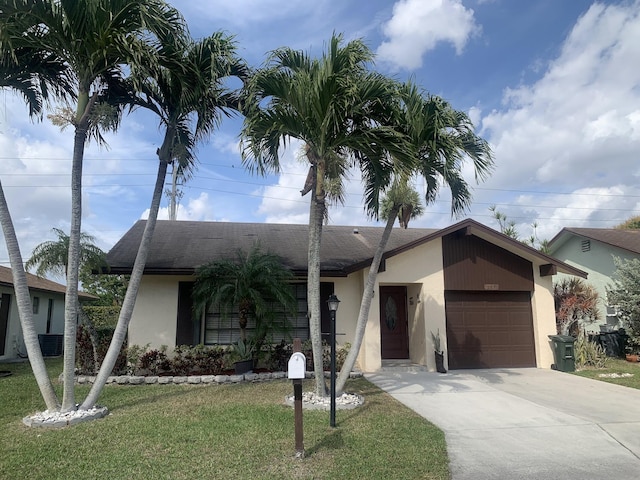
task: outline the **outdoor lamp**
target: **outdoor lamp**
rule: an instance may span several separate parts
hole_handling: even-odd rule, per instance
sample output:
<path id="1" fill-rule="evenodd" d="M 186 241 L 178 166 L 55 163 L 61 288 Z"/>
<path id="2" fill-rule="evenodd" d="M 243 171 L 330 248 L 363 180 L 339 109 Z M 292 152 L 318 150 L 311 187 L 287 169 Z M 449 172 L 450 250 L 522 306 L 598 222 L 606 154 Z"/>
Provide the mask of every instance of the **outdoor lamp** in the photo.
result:
<path id="1" fill-rule="evenodd" d="M 327 301 L 328 307 L 331 312 L 337 312 L 340 301 L 336 295 L 335 294 L 331 294 L 328 299 Z"/>

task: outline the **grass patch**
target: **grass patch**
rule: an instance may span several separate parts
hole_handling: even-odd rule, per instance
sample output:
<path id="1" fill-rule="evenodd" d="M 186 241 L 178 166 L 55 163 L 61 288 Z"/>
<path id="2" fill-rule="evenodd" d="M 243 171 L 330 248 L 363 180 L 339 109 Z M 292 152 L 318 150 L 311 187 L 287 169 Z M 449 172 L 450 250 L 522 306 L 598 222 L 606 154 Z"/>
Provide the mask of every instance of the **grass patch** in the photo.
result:
<path id="1" fill-rule="evenodd" d="M 106 478 L 112 480 L 138 478 L 173 479 L 223 478 L 288 479 L 386 478 L 403 479 L 449 479 L 448 462 L 444 434 L 436 427 L 364 379 L 351 380 L 346 390 L 365 395 L 365 405 L 354 410 L 337 410 L 337 429 L 329 428 L 329 412 L 304 410 L 304 442 L 307 455 L 303 460 L 294 459 L 294 410 L 284 405 L 284 397 L 292 392 L 291 381 L 280 380 L 256 384 L 222 385 L 218 386 L 184 385 L 106 386 L 100 401 L 112 412 L 107 418 L 60 429 L 41 429 L 24 427 L 21 418 L 45 408 L 28 364 L 2 364 L 2 370 L 12 370 L 13 375 L 0 379 L 0 443 L 2 447 L 1 478 L 57 479 Z M 55 359 L 46 361 L 53 379 L 61 372 L 61 360 Z M 79 400 L 88 392 L 88 386 L 79 386 L 76 391 Z M 303 390 L 312 390 L 312 383 L 306 383 Z"/>
<path id="2" fill-rule="evenodd" d="M 624 359 L 612 358 L 608 358 L 606 368 L 597 369 L 595 368 L 587 368 L 574 372 L 577 375 L 593 379 L 637 389 L 640 389 L 640 363 L 636 363 L 628 362 Z M 634 376 L 619 378 L 601 377 L 600 374 L 610 374 L 613 373 L 621 374 L 626 373 L 630 373 Z"/>

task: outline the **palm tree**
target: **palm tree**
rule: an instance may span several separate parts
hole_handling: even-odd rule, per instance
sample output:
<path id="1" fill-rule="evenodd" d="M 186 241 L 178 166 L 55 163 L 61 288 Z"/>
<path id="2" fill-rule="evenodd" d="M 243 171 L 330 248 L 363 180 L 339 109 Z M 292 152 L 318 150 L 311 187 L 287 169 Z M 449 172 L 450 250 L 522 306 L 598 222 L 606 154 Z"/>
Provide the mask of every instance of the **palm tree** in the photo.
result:
<path id="1" fill-rule="evenodd" d="M 101 142 L 100 128 L 116 129 L 119 118 L 120 108 L 107 109 L 97 107 L 101 105 L 108 106 L 114 95 L 129 91 L 124 81 L 125 65 L 133 65 L 153 58 L 153 51 L 149 45 L 152 39 L 162 39 L 168 36 L 180 36 L 184 28 L 183 20 L 177 11 L 161 0 L 15 0 L 9 5 L 3 5 L 3 14 L 0 20 L 0 31 L 10 26 L 12 32 L 21 32 L 2 45 L 3 52 L 23 48 L 46 52 L 65 67 L 65 75 L 72 80 L 76 99 L 75 107 L 64 112 L 63 117 L 75 128 L 71 186 L 71 219 L 65 309 L 64 366 L 62 412 L 75 409 L 74 377 L 75 359 L 75 337 L 77 312 L 78 274 L 80 258 L 82 168 L 85 144 L 91 136 Z"/>
<path id="2" fill-rule="evenodd" d="M 436 200 L 441 185 L 447 185 L 452 192 L 451 205 L 452 216 L 460 215 L 470 205 L 471 195 L 468 186 L 461 172 L 464 161 L 468 159 L 473 163 L 476 180 L 484 180 L 491 170 L 493 163 L 491 150 L 487 142 L 475 134 L 472 122 L 465 113 L 453 109 L 447 102 L 436 96 L 424 94 L 412 82 L 402 85 L 398 93 L 401 100 L 394 116 L 393 125 L 404 133 L 410 140 L 412 147 L 410 151 L 415 155 L 413 159 L 413 172 L 423 179 L 426 185 L 425 201 L 428 205 Z M 407 185 L 408 177 L 401 173 L 388 198 L 392 203 L 388 213 L 385 229 L 373 258 L 364 290 L 352 345 L 336 382 L 336 393 L 342 392 L 356 361 L 364 335 L 380 263 L 395 220 L 402 209 L 411 205 L 411 194 Z M 371 215 L 377 216 L 376 204 L 368 203 L 367 208 Z M 402 219 L 405 229 L 411 216 L 410 212 Z"/>
<path id="3" fill-rule="evenodd" d="M 238 249 L 235 260 L 228 259 L 215 261 L 200 267 L 197 271 L 193 292 L 194 308 L 196 315 L 201 316 L 211 306 L 218 306 L 222 315 L 229 315 L 236 308 L 238 312 L 238 322 L 240 329 L 240 340 L 247 342 L 246 327 L 251 316 L 256 320 L 256 336 L 253 340 L 258 353 L 268 333 L 269 321 L 274 308 L 279 305 L 284 308 L 285 313 L 295 312 L 297 304 L 291 286 L 293 275 L 282 263 L 280 258 L 275 255 L 261 251 L 260 246 L 256 245 L 247 252 Z"/>
<path id="4" fill-rule="evenodd" d="M 20 33 L 9 21 L 0 28 L 0 88 L 8 88 L 22 95 L 28 107 L 30 117 L 41 118 L 43 103 L 49 100 L 50 94 L 63 98 L 74 93 L 63 63 L 53 55 L 38 48 L 24 47 L 12 48 L 12 38 Z M 53 411 L 59 409 L 59 402 L 46 369 L 33 320 L 33 313 L 26 275 L 18 242 L 3 188 L 0 182 L 0 221 L 5 239 L 10 260 L 16 299 L 26 349 L 34 375 L 47 409 Z M 3 13 L 8 13 L 8 5 L 3 7 Z"/>
<path id="5" fill-rule="evenodd" d="M 244 113 L 246 117 L 241 136 L 243 143 L 243 162 L 250 171 L 262 174 L 280 171 L 279 150 L 294 138 L 304 142 L 304 155 L 309 163 L 309 174 L 301 194 L 311 193 L 310 203 L 307 290 L 310 333 L 314 358 L 322 358 L 320 319 L 320 251 L 322 228 L 327 212 L 327 200 L 342 200 L 342 181 L 350 166 L 359 166 L 364 177 L 374 184 L 385 184 L 389 182 L 392 160 L 388 151 L 394 152 L 395 158 L 404 158 L 407 145 L 395 130 L 386 126 L 388 112 L 383 108 L 394 94 L 394 83 L 369 69 L 373 54 L 360 39 L 344 43 L 341 36 L 334 33 L 322 58 L 311 58 L 305 52 L 284 48 L 272 52 L 264 68 L 256 73 L 249 84 L 248 95 L 254 99 Z M 326 389 L 321 362 L 314 362 L 317 395 L 325 395 Z M 377 205 L 377 191 L 372 189 L 366 193 L 369 200 Z"/>
<path id="6" fill-rule="evenodd" d="M 42 277 L 48 274 L 67 277 L 67 272 L 69 245 L 69 235 L 60 229 L 52 228 L 57 237 L 56 241 L 46 241 L 36 246 L 32 252 L 32 256 L 25 262 L 25 269 L 30 270 L 35 267 L 35 274 Z M 107 266 L 105 252 L 95 245 L 95 237 L 83 232 L 80 241 L 80 269 L 86 271 L 99 270 Z M 92 345 L 95 369 L 99 367 L 97 332 L 92 322 L 85 313 L 76 297 L 78 315 L 82 322 L 87 328 Z"/>
<path id="7" fill-rule="evenodd" d="M 175 43 L 168 41 L 160 45 L 160 64 L 138 64 L 132 70 L 132 83 L 141 90 L 133 105 L 151 110 L 158 116 L 165 133 L 162 145 L 157 151 L 159 165 L 148 217 L 112 340 L 96 379 L 81 408 L 88 409 L 94 406 L 116 362 L 130 322 L 157 218 L 168 166 L 172 164 L 185 173 L 194 166 L 196 144 L 207 137 L 217 128 L 223 117 L 232 115 L 239 107 L 239 98 L 236 92 L 225 84 L 231 77 L 246 78 L 248 70 L 243 61 L 236 56 L 234 39 L 219 32 L 197 42 L 179 40 Z"/>

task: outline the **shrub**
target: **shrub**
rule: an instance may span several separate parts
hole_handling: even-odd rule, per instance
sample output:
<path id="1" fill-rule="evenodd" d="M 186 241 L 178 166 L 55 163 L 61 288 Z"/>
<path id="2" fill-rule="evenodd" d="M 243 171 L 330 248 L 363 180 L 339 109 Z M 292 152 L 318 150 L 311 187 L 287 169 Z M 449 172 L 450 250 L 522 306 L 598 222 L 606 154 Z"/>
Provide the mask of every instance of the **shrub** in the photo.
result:
<path id="1" fill-rule="evenodd" d="M 93 349 L 88 331 L 84 325 L 79 325 L 77 330 L 76 341 L 76 366 L 79 374 L 90 375 L 94 375 L 96 371 L 96 367 L 94 362 Z M 98 361 L 101 365 L 111 342 L 115 328 L 107 327 L 96 328 L 97 338 L 97 353 Z M 127 349 L 122 345 L 119 355 L 113 370 L 111 373 L 116 375 L 126 373 L 127 369 Z"/>
<path id="2" fill-rule="evenodd" d="M 607 359 L 608 358 L 603 347 L 589 340 L 584 334 L 579 334 L 574 344 L 575 365 L 578 369 L 587 367 L 604 368 L 606 367 Z"/>

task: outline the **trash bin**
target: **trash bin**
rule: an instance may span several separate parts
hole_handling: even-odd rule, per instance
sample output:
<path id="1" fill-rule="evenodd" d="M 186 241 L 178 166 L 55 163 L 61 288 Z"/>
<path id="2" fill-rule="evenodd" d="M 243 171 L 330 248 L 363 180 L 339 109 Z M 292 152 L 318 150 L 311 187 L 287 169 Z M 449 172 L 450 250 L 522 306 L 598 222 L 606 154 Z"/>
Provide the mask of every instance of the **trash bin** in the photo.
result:
<path id="1" fill-rule="evenodd" d="M 575 371 L 575 364 L 574 343 L 576 339 L 575 337 L 564 335 L 549 335 L 551 342 L 552 340 L 555 363 L 552 367 L 553 369 L 565 372 L 571 372 Z"/>

